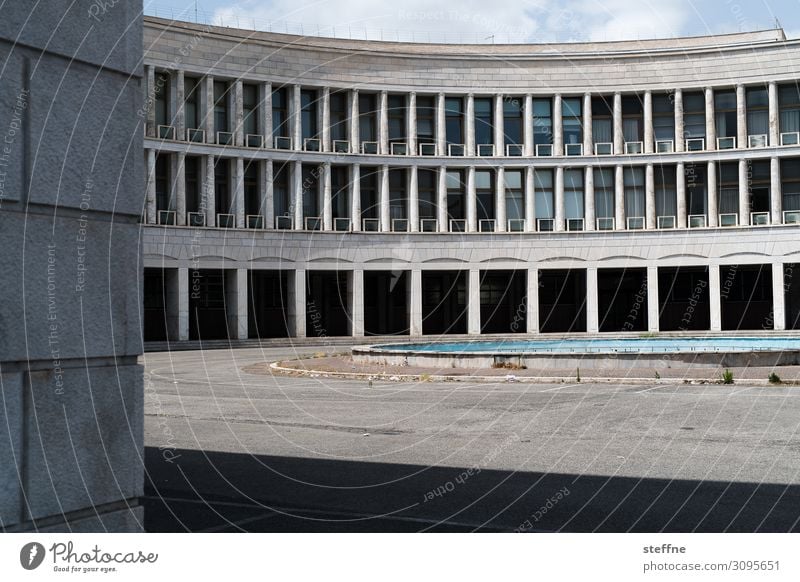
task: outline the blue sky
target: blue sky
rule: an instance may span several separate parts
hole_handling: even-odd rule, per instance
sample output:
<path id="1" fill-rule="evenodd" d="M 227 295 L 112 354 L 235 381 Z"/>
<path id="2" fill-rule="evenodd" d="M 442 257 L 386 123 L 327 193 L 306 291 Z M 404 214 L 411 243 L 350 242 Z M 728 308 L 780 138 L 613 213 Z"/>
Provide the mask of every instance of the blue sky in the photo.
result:
<path id="1" fill-rule="evenodd" d="M 485 39 L 494 36 L 497 42 L 537 42 L 583 40 L 605 40 L 681 36 L 731 32 L 775 27 L 776 17 L 790 38 L 800 37 L 800 0 L 476 0 L 451 0 L 446 3 L 426 0 L 239 0 L 196 0 L 200 19 L 230 26 L 265 29 L 270 22 L 277 29 L 287 28 L 294 33 L 301 22 L 305 32 L 338 27 L 338 35 L 363 35 L 365 30 L 371 39 L 381 30 L 390 41 L 397 34 L 405 41 L 413 34 L 415 39 L 423 41 L 429 33 L 433 39 L 444 40 L 460 36 Z M 144 0 L 146 13 L 174 11 L 176 15 L 184 11 L 191 20 L 195 6 L 195 0 Z"/>

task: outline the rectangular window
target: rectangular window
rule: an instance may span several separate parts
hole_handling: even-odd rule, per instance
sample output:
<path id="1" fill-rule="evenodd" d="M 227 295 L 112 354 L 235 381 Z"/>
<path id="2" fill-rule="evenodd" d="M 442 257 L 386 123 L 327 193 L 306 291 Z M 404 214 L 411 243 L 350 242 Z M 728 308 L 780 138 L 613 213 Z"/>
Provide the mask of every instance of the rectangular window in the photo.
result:
<path id="1" fill-rule="evenodd" d="M 332 92 L 330 95 L 330 130 L 331 140 L 348 140 L 348 131 L 347 93 L 342 92 Z"/>
<path id="2" fill-rule="evenodd" d="M 676 166 L 658 165 L 654 167 L 654 180 L 656 203 L 656 213 L 657 217 L 668 216 L 677 217 L 676 178 Z"/>
<path id="3" fill-rule="evenodd" d="M 492 98 L 474 98 L 474 104 L 475 126 L 475 134 L 476 144 L 490 144 L 494 143 L 494 128 L 492 106 Z"/>
<path id="4" fill-rule="evenodd" d="M 645 217 L 645 190 L 644 169 L 640 167 L 627 167 L 623 169 L 624 185 L 624 196 L 626 217 Z"/>
<path id="5" fill-rule="evenodd" d="M 376 103 L 377 102 L 376 95 L 370 94 L 359 93 L 359 138 L 361 142 L 368 141 L 376 141 L 377 114 Z"/>
<path id="6" fill-rule="evenodd" d="M 379 218 L 379 208 L 377 196 L 377 184 L 378 168 L 372 167 L 362 167 L 360 177 L 361 209 L 361 218 L 374 219 Z"/>
<path id="7" fill-rule="evenodd" d="M 331 166 L 331 201 L 332 215 L 333 219 L 350 217 L 350 203 L 348 173 L 348 168 L 344 166 Z"/>
<path id="8" fill-rule="evenodd" d="M 592 133 L 593 143 L 613 143 L 613 116 L 612 105 L 603 97 L 592 97 Z"/>
<path id="9" fill-rule="evenodd" d="M 464 219 L 466 214 L 465 203 L 465 190 L 463 178 L 463 171 L 459 170 L 448 170 L 446 174 L 447 203 L 448 215 L 448 219 Z"/>
<path id="10" fill-rule="evenodd" d="M 461 98 L 445 98 L 445 118 L 446 140 L 447 144 L 463 144 L 463 102 Z"/>
<path id="11" fill-rule="evenodd" d="M 289 163 L 281 164 L 276 162 L 274 167 L 273 180 L 273 208 L 275 217 L 290 216 L 292 206 L 289 189 Z"/>
<path id="12" fill-rule="evenodd" d="M 800 86 L 796 83 L 785 85 L 781 85 L 778 89 L 778 97 L 780 113 L 780 133 L 793 132 L 800 132 Z"/>
<path id="13" fill-rule="evenodd" d="M 301 117 L 302 135 L 303 139 L 316 138 L 318 133 L 317 122 L 317 94 L 316 90 L 301 90 Z"/>
<path id="14" fill-rule="evenodd" d="M 184 163 L 185 175 L 186 209 L 187 212 L 198 212 L 200 209 L 201 194 L 200 185 L 200 158 L 193 156 L 187 156 Z"/>
<path id="15" fill-rule="evenodd" d="M 272 91 L 272 108 L 273 136 L 278 137 L 288 137 L 289 133 L 288 120 L 288 112 L 287 91 L 284 87 Z"/>
<path id="16" fill-rule="evenodd" d="M 389 198 L 390 220 L 406 218 L 407 188 L 406 187 L 406 169 L 391 169 L 389 172 Z"/>
<path id="17" fill-rule="evenodd" d="M 258 123 L 259 112 L 258 85 L 245 84 L 242 86 L 243 106 L 243 131 L 245 135 L 259 133 L 259 121 Z"/>
<path id="18" fill-rule="evenodd" d="M 388 95 L 388 136 L 390 142 L 406 142 L 407 137 L 406 132 L 407 123 L 406 116 L 406 97 L 403 95 Z"/>
<path id="19" fill-rule="evenodd" d="M 429 96 L 418 96 L 416 100 L 417 118 L 417 140 L 419 144 L 430 144 L 435 143 L 434 135 L 435 137 L 435 109 L 434 98 Z"/>
<path id="20" fill-rule="evenodd" d="M 767 88 L 763 87 L 751 87 L 746 89 L 747 130 L 748 135 L 769 135 L 768 91 Z"/>
<path id="21" fill-rule="evenodd" d="M 171 205 L 170 186 L 170 162 L 168 154 L 156 154 L 155 175 L 156 205 L 156 210 L 170 210 Z"/>
<path id="22" fill-rule="evenodd" d="M 552 101 L 548 98 L 533 99 L 534 131 L 534 145 L 547 144 L 552 144 L 553 139 L 552 120 Z"/>
<path id="23" fill-rule="evenodd" d="M 302 191 L 303 217 L 320 217 L 319 210 L 320 181 L 321 167 L 314 165 L 302 165 Z"/>
<path id="24" fill-rule="evenodd" d="M 487 170 L 480 170 L 475 172 L 475 181 L 477 204 L 477 220 L 487 220 L 495 218 L 495 197 L 493 173 Z"/>
<path id="25" fill-rule="evenodd" d="M 782 193 L 782 209 L 785 211 L 795 211 L 800 210 L 800 158 L 789 158 L 781 160 L 780 165 Z"/>
<path id="26" fill-rule="evenodd" d="M 562 100 L 562 115 L 563 137 L 565 144 L 577 144 L 582 143 L 583 138 L 582 125 L 582 102 L 581 98 L 566 98 Z"/>
<path id="27" fill-rule="evenodd" d="M 643 140 L 643 105 L 638 95 L 622 96 L 622 108 L 623 136 L 625 142 L 638 142 Z"/>
<path id="28" fill-rule="evenodd" d="M 433 169 L 423 168 L 419 168 L 418 173 L 418 184 L 419 216 L 420 219 L 437 219 L 437 171 Z"/>
<path id="29" fill-rule="evenodd" d="M 196 129 L 200 127 L 199 104 L 200 79 L 192 77 L 184 77 L 184 84 L 185 96 L 184 107 L 185 127 L 188 129 Z"/>
<path id="30" fill-rule="evenodd" d="M 155 76 L 154 95 L 155 102 L 154 106 L 155 110 L 155 121 L 156 125 L 171 125 L 169 109 L 170 89 L 170 76 L 168 72 L 157 72 Z"/>
<path id="31" fill-rule="evenodd" d="M 653 104 L 653 117 L 654 139 L 657 141 L 674 141 L 675 137 L 674 115 L 673 98 L 671 94 L 658 94 L 653 96 L 652 102 Z"/>
<path id="32" fill-rule="evenodd" d="M 509 96 L 504 98 L 503 105 L 503 109 L 505 144 L 522 144 L 523 109 L 521 99 Z"/>
<path id="33" fill-rule="evenodd" d="M 736 94 L 734 90 L 720 90 L 715 92 L 714 96 L 715 110 L 715 124 L 717 137 L 736 137 L 737 133 L 737 115 Z"/>
<path id="34" fill-rule="evenodd" d="M 229 87 L 228 83 L 224 81 L 214 81 L 214 127 L 215 131 L 220 131 L 225 132 L 229 131 L 228 95 Z"/>
<path id="35" fill-rule="evenodd" d="M 703 165 L 697 164 L 686 164 L 684 169 L 687 201 L 687 211 L 689 215 L 706 215 L 707 201 L 706 178 L 706 169 Z"/>
<path id="36" fill-rule="evenodd" d="M 225 158 L 217 158 L 214 169 L 215 206 L 215 210 L 217 214 L 227 214 L 231 213 L 230 180 L 230 171 L 229 173 L 230 160 Z"/>
<path id="37" fill-rule="evenodd" d="M 718 214 L 729 214 L 733 213 L 738 214 L 739 210 L 738 197 L 738 161 L 718 164 L 717 178 Z"/>
<path id="38" fill-rule="evenodd" d="M 684 118 L 684 137 L 687 139 L 700 138 L 704 138 L 706 134 L 705 117 L 705 98 L 703 92 L 688 92 L 683 94 Z"/>
<path id="39" fill-rule="evenodd" d="M 565 216 L 566 220 L 584 218 L 584 171 L 580 169 L 568 169 L 564 171 L 564 206 Z"/>
<path id="40" fill-rule="evenodd" d="M 614 170 L 611 168 L 595 168 L 594 173 L 595 211 L 596 218 L 615 218 L 615 189 Z"/>
<path id="41" fill-rule="evenodd" d="M 537 219 L 550 219 L 554 217 L 553 171 L 549 169 L 534 169 L 535 218 Z"/>
<path id="42" fill-rule="evenodd" d="M 244 171 L 244 178 L 243 182 L 245 213 L 247 215 L 257 215 L 261 213 L 260 207 L 259 168 L 260 162 L 257 160 L 253 160 L 246 164 Z"/>
<path id="43" fill-rule="evenodd" d="M 504 173 L 505 183 L 506 219 L 510 220 L 525 219 L 524 194 L 522 186 L 522 171 L 516 170 L 509 170 Z"/>
<path id="44" fill-rule="evenodd" d="M 748 161 L 748 174 L 750 190 L 750 196 L 751 212 L 766 212 L 770 211 L 770 197 L 771 177 L 770 162 L 766 160 Z"/>

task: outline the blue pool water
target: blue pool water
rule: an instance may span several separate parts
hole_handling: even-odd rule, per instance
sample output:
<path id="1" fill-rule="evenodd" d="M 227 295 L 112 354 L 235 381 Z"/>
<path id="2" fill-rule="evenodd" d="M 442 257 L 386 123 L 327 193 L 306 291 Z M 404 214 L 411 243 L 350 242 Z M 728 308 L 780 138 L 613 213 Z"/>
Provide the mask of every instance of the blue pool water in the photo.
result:
<path id="1" fill-rule="evenodd" d="M 610 339 L 574 339 L 495 341 L 464 341 L 402 344 L 373 346 L 373 349 L 390 351 L 459 354 L 486 354 L 579 353 L 693 353 L 772 351 L 800 351 L 800 338 L 778 337 L 709 337 L 707 338 L 632 338 Z"/>

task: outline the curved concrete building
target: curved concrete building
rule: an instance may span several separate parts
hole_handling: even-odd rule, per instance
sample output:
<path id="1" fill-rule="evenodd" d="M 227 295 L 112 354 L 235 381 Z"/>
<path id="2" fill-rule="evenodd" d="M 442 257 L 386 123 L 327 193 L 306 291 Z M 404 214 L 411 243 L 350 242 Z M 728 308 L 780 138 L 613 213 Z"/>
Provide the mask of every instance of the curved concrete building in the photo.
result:
<path id="1" fill-rule="evenodd" d="M 146 133 L 147 199 L 143 216 L 146 341 L 249 338 L 522 333 L 682 332 L 797 329 L 800 325 L 800 280 L 792 273 L 800 252 L 800 43 L 786 40 L 781 30 L 666 40 L 545 45 L 441 45 L 307 38 L 145 18 Z"/>

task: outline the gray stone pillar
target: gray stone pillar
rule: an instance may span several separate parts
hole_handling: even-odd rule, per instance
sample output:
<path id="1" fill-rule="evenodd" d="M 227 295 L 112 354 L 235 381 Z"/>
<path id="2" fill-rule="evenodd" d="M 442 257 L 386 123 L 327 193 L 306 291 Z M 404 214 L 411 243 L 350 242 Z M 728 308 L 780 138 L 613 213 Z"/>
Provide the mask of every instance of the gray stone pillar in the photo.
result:
<path id="1" fill-rule="evenodd" d="M 644 153 L 653 153 L 654 149 L 653 107 L 652 100 L 652 91 L 646 90 L 644 96 L 644 100 L 643 104 L 644 108 L 643 116 L 644 130 Z"/>
<path id="2" fill-rule="evenodd" d="M 390 208 L 389 177 L 389 169 L 388 165 L 382 165 L 380 172 L 379 205 L 380 207 L 380 227 L 382 232 L 387 232 L 391 230 L 390 217 Z"/>
<path id="3" fill-rule="evenodd" d="M 646 221 L 646 228 L 651 230 L 656 228 L 656 203 L 654 179 L 654 167 L 652 163 L 647 163 L 645 169 L 645 181 L 646 207 L 645 211 Z"/>
<path id="4" fill-rule="evenodd" d="M 154 149 L 146 149 L 146 170 L 147 174 L 146 195 L 145 213 L 147 224 L 156 224 L 156 182 L 155 178 L 156 164 L 156 154 Z"/>
<path id="5" fill-rule="evenodd" d="M 230 286 L 226 293 L 226 300 L 231 301 L 232 305 L 228 306 L 227 309 L 229 316 L 229 329 L 232 333 L 234 338 L 240 340 L 248 338 L 247 289 L 247 275 L 248 269 L 236 269 L 226 273 L 227 276 L 226 281 Z"/>
<path id="6" fill-rule="evenodd" d="M 683 162 L 679 162 L 676 167 L 676 197 L 677 219 L 677 228 L 687 228 L 687 223 L 686 190 L 685 185 L 685 168 Z"/>
<path id="7" fill-rule="evenodd" d="M 596 223 L 596 215 L 594 189 L 594 168 L 588 165 L 585 169 L 585 176 L 584 180 L 585 188 L 584 200 L 585 216 L 585 223 L 584 228 L 588 231 L 594 231 Z"/>
<path id="8" fill-rule="evenodd" d="M 293 161 L 290 167 L 290 181 L 291 187 L 292 207 L 294 219 L 294 229 L 299 230 L 304 229 L 303 202 L 303 191 L 302 166 L 300 161 Z"/>
<path id="9" fill-rule="evenodd" d="M 418 187 L 418 170 L 417 166 L 411 166 L 408 170 L 408 206 L 409 226 L 411 232 L 419 232 L 419 210 Z"/>
<path id="10" fill-rule="evenodd" d="M 144 69 L 145 73 L 144 77 L 145 93 L 143 101 L 146 105 L 146 125 L 145 129 L 147 137 L 155 137 L 157 133 L 155 114 L 155 102 L 156 98 L 155 89 L 155 68 L 151 65 L 145 65 Z"/>
<path id="11" fill-rule="evenodd" d="M 624 193 L 624 181 L 623 166 L 618 164 L 615 168 L 615 230 L 626 230 L 627 227 L 626 222 Z"/>
<path id="12" fill-rule="evenodd" d="M 321 132 L 321 150 L 324 152 L 332 152 L 330 134 L 330 88 L 326 86 L 322 90 Z"/>
<path id="13" fill-rule="evenodd" d="M 469 166 L 466 171 L 466 231 L 471 233 L 477 231 L 477 204 L 475 178 L 475 166 Z"/>
<path id="14" fill-rule="evenodd" d="M 361 269 L 354 269 L 351 273 L 351 282 L 350 289 L 351 303 L 350 307 L 351 313 L 351 333 L 353 337 L 363 337 L 365 334 L 364 325 L 364 271 Z"/>
<path id="15" fill-rule="evenodd" d="M 772 274 L 773 308 L 772 312 L 773 320 L 773 329 L 777 331 L 782 331 L 786 329 L 785 300 L 785 280 L 783 263 L 779 261 L 772 262 Z"/>
<path id="16" fill-rule="evenodd" d="M 259 99 L 261 106 L 259 123 L 260 131 L 263 136 L 266 147 L 273 147 L 274 143 L 272 112 L 272 86 L 270 82 L 259 83 Z"/>
<path id="17" fill-rule="evenodd" d="M 189 273 L 189 269 L 185 267 L 181 267 L 177 269 L 177 279 L 178 285 L 177 294 L 178 316 L 178 341 L 189 341 L 190 318 L 189 303 L 190 296 Z"/>
<path id="18" fill-rule="evenodd" d="M 349 95 L 350 114 L 349 121 L 349 126 L 350 152 L 355 154 L 359 153 L 360 146 L 359 143 L 360 139 L 359 122 L 359 89 L 353 89 Z"/>
<path id="19" fill-rule="evenodd" d="M 186 210 L 185 165 L 185 153 L 180 152 L 174 155 L 176 160 L 174 184 L 176 203 L 176 224 L 179 226 L 186 226 Z"/>
<path id="20" fill-rule="evenodd" d="M 361 209 L 360 178 L 360 164 L 351 164 L 350 169 L 351 220 L 353 232 L 358 232 L 362 230 Z"/>
<path id="21" fill-rule="evenodd" d="M 495 208 L 496 230 L 499 232 L 506 232 L 506 211 L 505 188 L 505 179 L 504 175 L 505 171 L 503 167 L 499 167 L 496 171 L 496 181 L 495 188 L 496 192 L 495 199 Z"/>
<path id="22" fill-rule="evenodd" d="M 599 314 L 598 301 L 597 280 L 598 276 L 597 267 L 592 266 L 586 268 L 586 301 L 587 333 L 599 333 Z"/>
<path id="23" fill-rule="evenodd" d="M 446 166 L 440 166 L 438 170 L 437 193 L 437 219 L 439 232 L 448 232 L 449 228 L 447 207 Z"/>
<path id="24" fill-rule="evenodd" d="M 234 201 L 236 228 L 245 228 L 245 215 L 244 192 L 244 167 L 242 158 L 235 158 L 234 187 Z"/>
<path id="25" fill-rule="evenodd" d="M 388 111 L 388 92 L 384 90 L 380 92 L 379 99 L 379 151 L 381 155 L 387 155 L 390 153 L 389 148 Z"/>
<path id="26" fill-rule="evenodd" d="M 411 155 L 418 155 L 417 147 L 416 130 L 417 126 L 416 103 L 416 93 L 411 91 L 408 95 L 407 116 L 407 144 L 408 150 Z"/>
<path id="27" fill-rule="evenodd" d="M 201 82 L 203 85 L 202 114 L 202 128 L 206 133 L 206 142 L 211 144 L 216 143 L 215 125 L 214 118 L 214 76 L 206 75 Z"/>
<path id="28" fill-rule="evenodd" d="M 591 155 L 595 152 L 593 150 L 592 107 L 592 98 L 591 93 L 586 92 L 583 97 L 583 117 L 582 121 L 583 127 L 583 151 L 584 155 Z"/>
<path id="29" fill-rule="evenodd" d="M 186 138 L 185 115 L 184 105 L 185 103 L 185 79 L 183 70 L 177 70 L 174 75 L 175 115 L 174 122 L 176 139 L 183 140 Z"/>
<path id="30" fill-rule="evenodd" d="M 205 161 L 203 195 L 203 202 L 205 207 L 206 219 L 206 226 L 212 227 L 216 227 L 215 180 L 215 157 L 210 155 L 205 157 Z"/>
<path id="31" fill-rule="evenodd" d="M 505 156 L 505 151 L 504 123 L 503 114 L 503 94 L 498 94 L 494 96 L 494 136 L 495 156 Z"/>
<path id="32" fill-rule="evenodd" d="M 333 230 L 332 205 L 331 180 L 331 166 L 330 162 L 325 162 L 323 165 L 323 194 L 322 198 L 323 230 L 329 231 Z"/>
<path id="33" fill-rule="evenodd" d="M 532 96 L 530 93 L 525 95 L 523 111 L 523 151 L 524 155 L 529 157 L 534 155 L 533 130 L 533 115 Z"/>
<path id="34" fill-rule="evenodd" d="M 559 156 L 564 155 L 563 132 L 562 97 L 559 93 L 554 96 L 553 119 L 553 145 L 554 155 Z"/>
<path id="35" fill-rule="evenodd" d="M 564 169 L 561 165 L 555 168 L 555 181 L 554 188 L 555 192 L 554 211 L 555 220 L 554 231 L 565 231 L 565 212 L 564 189 Z"/>
<path id="36" fill-rule="evenodd" d="M 740 158 L 738 166 L 738 170 L 739 218 L 739 225 L 746 226 L 750 224 L 750 192 L 748 160 Z"/>
<path id="37" fill-rule="evenodd" d="M 539 311 L 538 304 L 538 269 L 534 268 L 527 268 L 527 275 L 526 311 L 526 325 L 527 333 L 539 333 L 539 324 L 538 315 Z"/>
<path id="38" fill-rule="evenodd" d="M 683 152 L 685 149 L 684 111 L 683 106 L 682 89 L 676 89 L 674 93 L 674 114 L 675 136 L 675 152 Z"/>
<path id="39" fill-rule="evenodd" d="M 613 147 L 615 156 L 624 153 L 624 137 L 623 130 L 622 107 L 622 100 L 621 93 L 617 92 L 614 94 L 613 105 Z"/>
<path id="40" fill-rule="evenodd" d="M 469 93 L 467 96 L 465 111 L 466 140 L 465 147 L 467 156 L 476 156 L 475 129 L 474 98 L 474 93 Z"/>
<path id="41" fill-rule="evenodd" d="M 659 332 L 659 323 L 660 303 L 658 283 L 658 267 L 654 265 L 648 265 L 647 270 L 647 290 L 648 312 L 648 332 Z"/>
<path id="42" fill-rule="evenodd" d="M 737 117 L 737 148 L 742 149 L 747 148 L 747 132 L 746 109 L 746 98 L 745 89 L 742 84 L 737 84 L 736 89 Z"/>
<path id="43" fill-rule="evenodd" d="M 534 167 L 529 165 L 525 169 L 525 188 L 524 192 L 525 200 L 525 232 L 532 232 L 536 231 L 535 208 L 534 175 Z"/>
<path id="44" fill-rule="evenodd" d="M 292 85 L 290 105 L 289 109 L 290 133 L 293 143 L 293 149 L 298 150 L 303 150 L 302 127 L 301 92 L 301 85 Z"/>
<path id="45" fill-rule="evenodd" d="M 705 101 L 706 141 L 706 150 L 716 150 L 716 133 L 715 116 L 714 93 L 713 89 L 709 87 L 704 89 Z"/>
<path id="46" fill-rule="evenodd" d="M 261 211 L 263 218 L 265 229 L 275 229 L 274 206 L 274 172 L 272 160 L 264 160 L 262 164 L 261 181 L 260 189 L 263 194 L 263 202 L 261 206 Z"/>
<path id="47" fill-rule="evenodd" d="M 770 158 L 770 176 L 771 180 L 770 193 L 770 198 L 771 224 L 780 224 L 783 222 L 782 211 L 782 190 L 781 179 L 780 160 L 774 156 Z"/>
<path id="48" fill-rule="evenodd" d="M 445 113 L 445 96 L 443 92 L 437 93 L 436 106 L 435 136 L 437 155 L 442 156 L 447 155 L 446 138 Z"/>
<path id="49" fill-rule="evenodd" d="M 718 193 L 716 169 L 716 163 L 710 160 L 707 164 L 707 185 L 708 201 L 707 205 L 708 211 L 708 224 L 710 227 L 714 227 L 718 226 Z"/>
<path id="50" fill-rule="evenodd" d="M 423 333 L 422 294 L 422 279 L 421 270 L 417 269 L 410 270 L 409 299 L 410 323 L 410 336 L 421 336 Z"/>
<path id="51" fill-rule="evenodd" d="M 778 91 L 776 82 L 772 81 L 768 83 L 768 108 L 769 130 L 769 145 L 773 147 L 780 145 L 779 134 L 780 131 L 779 118 Z"/>
<path id="52" fill-rule="evenodd" d="M 709 265 L 709 290 L 710 312 L 710 323 L 711 331 L 721 331 L 721 299 L 720 276 L 720 269 L 718 264 Z"/>
<path id="53" fill-rule="evenodd" d="M 468 271 L 467 294 L 468 298 L 467 301 L 468 305 L 467 322 L 467 333 L 470 335 L 480 335 L 481 331 L 480 310 L 480 271 L 477 269 L 471 269 Z"/>
<path id="54" fill-rule="evenodd" d="M 301 338 L 306 338 L 306 307 L 307 303 L 306 290 L 306 269 L 297 269 L 289 272 L 288 285 L 288 311 L 289 331 L 292 337 Z"/>
<path id="55" fill-rule="evenodd" d="M 233 107 L 234 121 L 233 125 L 234 139 L 234 144 L 240 147 L 244 145 L 243 122 L 244 115 L 243 110 L 243 88 L 241 79 L 237 79 L 234 83 L 233 88 Z"/>

